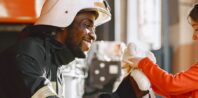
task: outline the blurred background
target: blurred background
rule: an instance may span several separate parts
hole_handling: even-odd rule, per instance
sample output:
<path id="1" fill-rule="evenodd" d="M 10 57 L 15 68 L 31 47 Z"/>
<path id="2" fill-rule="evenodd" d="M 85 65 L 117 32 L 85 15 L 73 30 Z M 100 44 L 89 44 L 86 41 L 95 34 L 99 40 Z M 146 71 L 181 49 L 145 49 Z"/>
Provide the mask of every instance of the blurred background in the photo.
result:
<path id="1" fill-rule="evenodd" d="M 100 26 L 96 28 L 97 39 L 88 55 L 88 58 L 81 63 L 81 60 L 77 60 L 77 65 L 78 71 L 84 73 L 73 73 L 76 74 L 81 74 L 84 76 L 80 77 L 75 75 L 71 75 L 67 74 L 71 71 L 65 71 L 65 75 L 69 80 L 67 81 L 84 81 L 83 83 L 79 82 L 73 82 L 77 88 L 73 89 L 74 91 L 79 90 L 77 91 L 81 93 L 72 94 L 70 98 L 80 98 L 84 95 L 84 98 L 92 98 L 96 97 L 98 93 L 104 91 L 111 92 L 114 88 L 114 84 L 116 84 L 119 79 L 121 74 L 120 67 L 120 57 L 122 53 L 123 48 L 127 43 L 131 42 L 135 42 L 152 51 L 155 55 L 157 59 L 159 66 L 169 72 L 174 74 L 178 72 L 183 71 L 190 67 L 192 64 L 198 60 L 198 54 L 196 50 L 198 49 L 198 43 L 192 40 L 192 29 L 190 25 L 187 20 L 188 14 L 194 3 L 196 3 L 198 0 L 107 0 L 110 4 L 112 15 L 112 20 L 105 24 Z M 42 5 L 45 0 L 0 0 L 0 52 L 12 45 L 17 41 L 17 37 L 22 29 L 27 25 L 32 25 L 35 21 L 39 15 Z M 81 65 L 89 65 L 79 67 L 79 63 Z M 81 89 L 80 91 L 78 86 L 80 83 Z M 75 76 L 76 80 L 73 80 Z"/>

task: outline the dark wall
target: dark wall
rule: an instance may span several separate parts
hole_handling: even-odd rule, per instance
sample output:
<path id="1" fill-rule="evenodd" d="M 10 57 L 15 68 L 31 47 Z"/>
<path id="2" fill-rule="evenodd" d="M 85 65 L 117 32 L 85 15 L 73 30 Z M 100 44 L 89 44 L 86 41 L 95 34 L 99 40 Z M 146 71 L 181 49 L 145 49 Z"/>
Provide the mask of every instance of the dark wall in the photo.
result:
<path id="1" fill-rule="evenodd" d="M 21 31 L 25 26 L 26 25 L 16 24 L 0 24 L 0 52 L 1 52 L 15 43 L 16 43 L 18 36 Z"/>

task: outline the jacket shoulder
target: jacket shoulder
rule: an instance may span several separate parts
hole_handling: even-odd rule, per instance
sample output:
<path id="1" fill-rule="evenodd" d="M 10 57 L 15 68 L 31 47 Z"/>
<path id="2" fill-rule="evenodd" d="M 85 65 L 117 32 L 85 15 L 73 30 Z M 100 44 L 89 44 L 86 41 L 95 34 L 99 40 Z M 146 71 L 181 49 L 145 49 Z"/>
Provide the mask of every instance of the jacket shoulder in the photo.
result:
<path id="1" fill-rule="evenodd" d="M 39 57 L 44 56 L 45 52 L 44 42 L 43 39 L 35 37 L 30 37 L 18 43 L 17 48 L 17 54 L 27 55 L 32 57 L 35 58 L 41 58 Z"/>

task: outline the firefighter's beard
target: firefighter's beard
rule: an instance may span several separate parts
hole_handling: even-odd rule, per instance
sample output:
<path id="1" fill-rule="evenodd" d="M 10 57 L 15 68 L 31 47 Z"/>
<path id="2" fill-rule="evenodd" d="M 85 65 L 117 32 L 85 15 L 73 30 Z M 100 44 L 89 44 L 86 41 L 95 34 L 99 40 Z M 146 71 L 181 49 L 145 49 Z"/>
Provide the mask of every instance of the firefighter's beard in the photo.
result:
<path id="1" fill-rule="evenodd" d="M 85 58 L 86 57 L 86 53 L 82 51 L 84 50 L 81 49 L 81 44 L 79 44 L 77 45 L 70 42 L 71 43 L 67 43 L 65 44 L 69 49 L 75 57 L 81 58 Z"/>

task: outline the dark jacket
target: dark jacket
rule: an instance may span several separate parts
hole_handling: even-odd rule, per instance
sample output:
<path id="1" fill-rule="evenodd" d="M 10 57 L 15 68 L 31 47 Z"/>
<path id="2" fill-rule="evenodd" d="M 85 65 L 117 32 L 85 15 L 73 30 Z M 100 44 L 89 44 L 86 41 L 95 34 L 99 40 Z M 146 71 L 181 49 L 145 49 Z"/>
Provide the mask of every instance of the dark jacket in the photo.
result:
<path id="1" fill-rule="evenodd" d="M 66 64 L 74 60 L 74 57 L 69 50 L 65 45 L 59 43 L 51 38 L 46 37 L 46 38 L 39 37 L 35 36 L 31 37 L 29 37 L 21 41 L 14 46 L 1 53 L 0 58 L 0 67 L 1 65 L 0 74 L 0 98 L 29 98 L 34 94 L 40 89 L 45 86 L 50 84 L 50 81 L 55 83 L 56 88 L 56 92 L 61 88 L 57 86 L 62 84 L 61 81 L 61 75 L 56 73 L 58 73 L 59 69 L 58 69 L 61 65 Z"/>
<path id="2" fill-rule="evenodd" d="M 49 32 L 54 31 L 49 28 L 53 28 L 54 27 L 44 26 L 33 26 L 27 31 L 31 32 L 29 36 L 30 37 L 25 37 L 16 44 L 0 54 L 0 98 L 29 98 L 41 89 L 46 86 L 51 84 L 51 82 L 55 83 L 55 90 L 58 94 L 59 92 L 57 91 L 61 91 L 61 85 L 63 85 L 62 78 L 62 76 L 59 69 L 62 65 L 66 65 L 72 61 L 73 61 L 75 57 L 78 57 L 77 55 L 72 54 L 68 47 L 58 42 L 49 36 L 41 33 L 40 32 L 49 30 Z M 131 83 L 132 82 L 129 76 L 122 81 L 115 93 L 103 94 L 98 98 L 140 98 L 138 97 L 134 97 L 136 96 L 134 87 L 137 87 L 137 84 Z M 80 52 L 82 51 L 77 51 L 78 55 L 80 55 L 79 58 L 83 57 L 84 54 Z M 46 98 L 59 98 L 56 96 L 50 96 Z M 46 33 L 49 34 L 51 33 Z"/>

